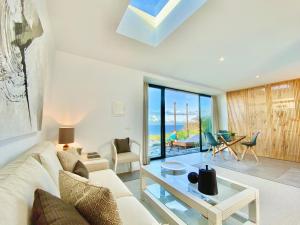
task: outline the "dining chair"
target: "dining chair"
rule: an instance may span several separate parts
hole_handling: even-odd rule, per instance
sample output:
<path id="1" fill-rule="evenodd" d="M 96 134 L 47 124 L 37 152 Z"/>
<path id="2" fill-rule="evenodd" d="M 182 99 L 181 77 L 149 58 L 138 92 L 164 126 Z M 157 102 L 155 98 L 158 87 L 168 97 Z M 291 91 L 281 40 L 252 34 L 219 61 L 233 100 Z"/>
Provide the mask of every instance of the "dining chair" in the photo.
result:
<path id="1" fill-rule="evenodd" d="M 113 155 L 112 159 L 114 163 L 114 171 L 117 172 L 117 168 L 118 164 L 130 163 L 129 164 L 130 168 L 130 172 L 132 172 L 132 163 L 135 162 L 139 162 L 140 168 L 142 164 L 141 153 L 141 145 L 137 141 L 127 138 L 125 139 L 116 139 L 112 140 L 113 151 Z M 137 146 L 138 148 L 138 154 L 132 151 L 133 149 L 133 144 Z M 124 144 L 125 145 L 125 151 L 124 148 Z M 120 143 L 122 143 L 122 147 Z M 127 144 L 128 147 L 126 147 Z"/>
<path id="2" fill-rule="evenodd" d="M 250 150 L 254 156 L 258 164 L 259 160 L 254 149 L 255 145 L 256 147 L 257 142 L 257 138 L 260 133 L 261 132 L 257 132 L 255 133 L 254 133 L 250 141 L 241 142 L 242 145 L 246 146 L 246 150 L 245 148 L 242 154 L 241 159 L 242 161 L 244 157 L 247 150 Z"/>
<path id="3" fill-rule="evenodd" d="M 229 142 L 233 140 L 232 137 L 231 133 L 229 131 L 225 130 L 219 130 L 218 135 L 222 136 L 224 138 L 226 142 Z"/>
<path id="4" fill-rule="evenodd" d="M 219 151 L 222 144 L 221 142 L 217 141 L 211 132 L 205 132 L 205 136 L 207 140 L 207 142 L 209 146 L 210 147 L 208 151 L 209 151 L 211 148 L 213 152 L 212 154 L 214 158 L 216 154 L 218 152 L 220 152 L 223 159 L 224 159 L 224 157 L 222 151 Z"/>

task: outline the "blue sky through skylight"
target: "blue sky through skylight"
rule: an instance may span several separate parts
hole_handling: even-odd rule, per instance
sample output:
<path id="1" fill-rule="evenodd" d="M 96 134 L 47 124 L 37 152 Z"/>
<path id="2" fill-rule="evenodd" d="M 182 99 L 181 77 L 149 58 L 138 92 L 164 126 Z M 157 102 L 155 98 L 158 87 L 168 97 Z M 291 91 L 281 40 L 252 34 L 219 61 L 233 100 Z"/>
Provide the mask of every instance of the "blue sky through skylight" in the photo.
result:
<path id="1" fill-rule="evenodd" d="M 135 7 L 145 12 L 154 17 L 155 17 L 158 15 L 168 2 L 170 0 L 131 0 L 130 5 Z"/>

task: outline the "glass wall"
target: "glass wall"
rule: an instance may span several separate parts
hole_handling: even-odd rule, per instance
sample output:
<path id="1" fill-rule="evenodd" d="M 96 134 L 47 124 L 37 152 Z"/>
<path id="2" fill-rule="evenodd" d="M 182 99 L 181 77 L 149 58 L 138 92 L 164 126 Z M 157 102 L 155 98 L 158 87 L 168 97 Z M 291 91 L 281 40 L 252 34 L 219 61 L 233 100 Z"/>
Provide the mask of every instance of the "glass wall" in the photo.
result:
<path id="1" fill-rule="evenodd" d="M 199 152 L 200 150 L 200 139 L 199 132 L 200 134 L 199 117 L 199 95 L 181 91 L 170 89 L 165 89 L 165 142 L 166 156 L 168 157 L 185 154 Z"/>
<path id="2" fill-rule="evenodd" d="M 206 96 L 199 94 L 152 85 L 150 85 L 148 91 L 148 150 L 150 158 L 163 158 L 186 154 L 199 152 L 207 149 L 206 141 L 203 133 L 212 130 L 212 101 L 210 96 Z"/>
<path id="3" fill-rule="evenodd" d="M 202 146 L 203 151 L 208 149 L 207 142 L 207 141 L 204 134 L 206 132 L 211 132 L 212 134 L 212 122 L 213 118 L 212 117 L 212 98 L 207 96 L 200 96 L 200 101 L 201 119 L 201 128 Z"/>
<path id="4" fill-rule="evenodd" d="M 149 87 L 148 90 L 148 144 L 149 154 L 150 158 L 158 158 L 162 157 L 161 144 L 161 138 L 162 136 L 161 132 L 162 128 L 161 113 L 161 98 L 162 90 L 158 88 Z"/>

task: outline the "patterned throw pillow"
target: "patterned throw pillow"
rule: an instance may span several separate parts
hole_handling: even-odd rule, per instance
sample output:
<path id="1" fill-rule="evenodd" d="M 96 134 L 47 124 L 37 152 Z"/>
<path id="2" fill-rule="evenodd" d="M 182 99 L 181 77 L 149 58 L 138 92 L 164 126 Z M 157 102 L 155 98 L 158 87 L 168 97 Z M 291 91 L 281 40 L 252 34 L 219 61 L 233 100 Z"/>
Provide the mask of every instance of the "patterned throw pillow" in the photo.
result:
<path id="1" fill-rule="evenodd" d="M 57 155 L 62 166 L 64 170 L 71 172 L 73 171 L 75 165 L 79 159 L 79 156 L 74 154 L 74 153 L 69 152 L 65 151 L 59 151 L 58 150 Z"/>
<path id="2" fill-rule="evenodd" d="M 65 171 L 60 171 L 59 178 L 59 183 L 61 195 L 62 200 L 69 204 L 74 205 L 75 207 L 86 220 L 92 225 L 121 225 L 122 223 L 118 211 L 116 202 L 113 197 L 109 189 L 102 187 L 94 186 L 87 183 L 82 182 L 69 175 Z"/>
<path id="3" fill-rule="evenodd" d="M 78 160 L 74 167 L 73 171 L 72 171 L 73 173 L 78 175 L 87 179 L 89 178 L 89 172 L 85 165 L 79 160 Z"/>
<path id="4" fill-rule="evenodd" d="M 34 194 L 34 201 L 32 211 L 32 224 L 35 225 L 75 225 L 73 224 L 80 225 L 90 225 L 80 214 L 75 208 L 74 206 L 65 203 L 60 199 L 54 196 L 47 192 L 40 189 L 37 189 Z"/>

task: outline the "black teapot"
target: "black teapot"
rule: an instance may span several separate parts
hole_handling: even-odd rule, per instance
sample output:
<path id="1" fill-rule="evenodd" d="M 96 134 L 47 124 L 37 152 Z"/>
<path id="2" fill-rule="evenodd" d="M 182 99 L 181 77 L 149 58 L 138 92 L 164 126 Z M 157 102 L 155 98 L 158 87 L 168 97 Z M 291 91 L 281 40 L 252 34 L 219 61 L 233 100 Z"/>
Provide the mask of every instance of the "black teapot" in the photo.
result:
<path id="1" fill-rule="evenodd" d="M 198 191 L 206 195 L 217 195 L 218 193 L 217 180 L 216 175 L 216 171 L 212 168 L 209 169 L 208 165 L 207 164 L 205 169 L 199 169 L 199 174 L 195 173 L 197 172 L 192 172 L 188 174 L 188 179 L 190 182 L 195 184 L 198 183 Z"/>

